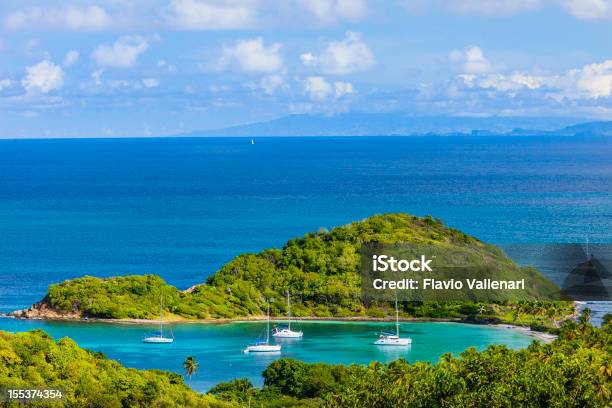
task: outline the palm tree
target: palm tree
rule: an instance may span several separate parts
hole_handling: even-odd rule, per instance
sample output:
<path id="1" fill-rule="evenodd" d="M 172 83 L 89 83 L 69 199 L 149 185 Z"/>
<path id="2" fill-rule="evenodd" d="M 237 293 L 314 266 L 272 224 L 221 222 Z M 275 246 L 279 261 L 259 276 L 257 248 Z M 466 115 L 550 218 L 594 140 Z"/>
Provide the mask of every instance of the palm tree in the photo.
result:
<path id="1" fill-rule="evenodd" d="M 188 376 L 189 380 L 188 384 L 191 385 L 191 378 L 194 373 L 198 370 L 198 365 L 199 365 L 195 358 L 192 356 L 188 356 L 185 360 L 183 364 L 183 368 L 184 367 L 186 371 L 186 375 Z"/>
<path id="2" fill-rule="evenodd" d="M 584 309 L 583 309 L 578 319 L 579 324 L 581 324 L 585 325 L 589 323 L 590 323 L 591 319 L 592 313 L 590 308 L 586 308 Z"/>

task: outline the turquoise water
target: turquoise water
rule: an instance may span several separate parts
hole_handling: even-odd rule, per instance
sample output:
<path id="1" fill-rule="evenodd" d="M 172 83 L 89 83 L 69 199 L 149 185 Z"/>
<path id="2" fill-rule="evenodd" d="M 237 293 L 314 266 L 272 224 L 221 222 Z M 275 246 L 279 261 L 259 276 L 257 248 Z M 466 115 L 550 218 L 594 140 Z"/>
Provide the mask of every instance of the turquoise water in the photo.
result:
<path id="1" fill-rule="evenodd" d="M 183 289 L 198 283 L 239 254 L 283 245 L 288 239 L 324 227 L 330 228 L 383 212 L 406 212 L 418 215 L 432 214 L 449 225 L 493 243 L 583 242 L 585 238 L 604 243 L 612 241 L 612 139 L 553 137 L 429 137 L 295 138 L 259 138 L 254 146 L 245 138 L 64 140 L 0 140 L 0 313 L 26 307 L 43 297 L 49 284 L 84 275 L 105 276 L 152 273 Z M 171 345 L 145 345 L 139 342 L 147 327 L 65 323 L 0 319 L 1 330 L 19 331 L 42 328 L 55 337 L 72 336 L 81 346 L 104 352 L 131 367 L 167 369 L 180 372 L 183 359 L 192 353 L 201 361 L 201 371 L 194 379 L 194 387 L 203 390 L 220 381 L 245 376 L 260 384 L 260 373 L 275 356 L 241 354 L 246 343 L 260 332 L 261 324 L 183 325 L 176 327 L 177 341 Z M 519 348 L 529 343 L 529 337 L 506 330 L 475 326 L 444 324 L 402 324 L 403 329 L 416 340 L 407 351 L 378 349 L 370 344 L 380 324 L 302 323 L 306 338 L 284 346 L 283 355 L 310 361 L 357 363 L 406 357 L 410 361 L 434 361 L 446 351 L 458 352 L 468 347 L 499 343 Z"/>
<path id="2" fill-rule="evenodd" d="M 43 297 L 49 284 L 84 275 L 104 276 L 155 273 L 182 289 L 204 281 L 206 277 L 237 255 L 282 245 L 290 238 L 324 227 L 330 228 L 382 212 L 405 212 L 421 215 L 431 214 L 452 226 L 492 243 L 569 242 L 611 242 L 612 234 L 612 138 L 596 139 L 557 137 L 430 137 L 302 138 L 258 138 L 254 146 L 245 138 L 68 140 L 0 140 L 0 312 L 24 308 Z"/>
<path id="3" fill-rule="evenodd" d="M 31 321 L 0 318 L 0 330 L 16 332 L 41 328 L 57 339 L 66 335 L 72 338 L 82 347 L 102 352 L 129 367 L 164 369 L 182 373 L 182 363 L 187 356 L 194 355 L 200 363 L 200 371 L 193 377 L 192 386 L 197 390 L 205 391 L 218 382 L 246 376 L 255 384 L 262 385 L 260 374 L 270 362 L 282 356 L 296 358 L 307 362 L 350 363 L 366 364 L 373 360 L 386 361 L 404 358 L 411 362 L 418 361 L 436 362 L 444 352 L 458 353 L 472 346 L 482 349 L 491 344 L 504 344 L 512 348 L 525 347 L 532 341 L 531 337 L 508 329 L 452 323 L 401 323 L 402 336 L 410 336 L 413 340 L 412 346 L 402 348 L 389 348 L 371 345 L 378 331 L 392 328 L 389 323 L 341 322 L 300 322 L 295 325 L 305 332 L 303 340 L 283 340 L 281 355 L 259 354 L 246 354 L 242 352 L 247 343 L 259 336 L 265 328 L 265 322 L 251 322 L 224 324 L 190 324 L 172 325 L 176 340 L 172 345 L 157 345 L 145 344 L 140 341 L 143 335 L 151 330 L 152 326 L 140 325 L 122 325 L 88 322 L 57 322 Z"/>

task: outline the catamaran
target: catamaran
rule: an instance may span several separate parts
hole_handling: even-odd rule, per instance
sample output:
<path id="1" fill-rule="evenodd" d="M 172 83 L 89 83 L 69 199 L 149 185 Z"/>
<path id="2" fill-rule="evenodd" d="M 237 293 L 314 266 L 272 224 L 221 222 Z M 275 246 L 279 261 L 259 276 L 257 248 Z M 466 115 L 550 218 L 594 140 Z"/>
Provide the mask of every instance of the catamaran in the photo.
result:
<path id="1" fill-rule="evenodd" d="M 163 331 L 163 324 L 164 326 L 163 317 L 163 299 L 160 299 L 160 314 L 159 331 L 150 334 L 144 337 L 142 341 L 145 343 L 166 344 L 173 343 L 174 337 L 170 327 L 170 333 L 171 337 L 165 337 Z"/>
<path id="2" fill-rule="evenodd" d="M 396 322 L 396 333 L 390 333 L 384 332 L 380 334 L 378 339 L 374 343 L 374 345 L 389 346 L 406 346 L 412 344 L 412 339 L 408 337 L 409 338 L 400 338 L 399 321 L 399 314 L 398 310 L 397 297 L 395 300 Z"/>
<path id="3" fill-rule="evenodd" d="M 281 352 L 281 345 L 270 344 L 270 323 L 269 302 L 267 305 L 267 316 L 266 337 L 265 341 L 258 341 L 248 345 L 244 351 L 245 353 L 252 352 Z"/>
<path id="4" fill-rule="evenodd" d="M 278 338 L 303 338 L 303 331 L 295 331 L 291 330 L 291 318 L 290 299 L 290 295 L 288 290 L 287 292 L 287 296 L 288 318 L 288 322 L 287 326 L 281 326 L 273 328 L 273 337 Z"/>

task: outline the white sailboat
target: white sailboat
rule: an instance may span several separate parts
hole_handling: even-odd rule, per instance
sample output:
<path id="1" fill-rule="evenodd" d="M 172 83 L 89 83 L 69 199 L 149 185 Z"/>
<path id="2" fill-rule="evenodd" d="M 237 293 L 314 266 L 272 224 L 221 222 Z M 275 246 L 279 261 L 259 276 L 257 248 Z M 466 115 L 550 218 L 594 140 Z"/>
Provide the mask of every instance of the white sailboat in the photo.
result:
<path id="1" fill-rule="evenodd" d="M 374 345 L 387 346 L 406 346 L 412 344 L 412 339 L 408 337 L 406 338 L 400 338 L 399 323 L 399 314 L 398 310 L 397 297 L 395 300 L 396 322 L 396 334 L 384 332 L 380 334 L 378 339 L 374 343 Z"/>
<path id="2" fill-rule="evenodd" d="M 278 338 L 303 338 L 303 331 L 295 331 L 291 330 L 291 318 L 290 299 L 290 295 L 288 290 L 287 292 L 287 296 L 288 318 L 288 322 L 287 326 L 274 327 L 273 332 L 273 337 Z"/>
<path id="3" fill-rule="evenodd" d="M 165 337 L 163 331 L 163 299 L 160 299 L 160 323 L 159 331 L 150 334 L 144 337 L 142 341 L 145 343 L 166 344 L 173 343 L 174 337 L 171 328 L 170 331 L 171 337 Z"/>
<path id="4" fill-rule="evenodd" d="M 274 344 L 270 344 L 270 325 L 269 302 L 267 305 L 267 316 L 266 337 L 265 341 L 258 341 L 248 345 L 244 351 L 245 353 L 252 352 L 281 352 L 281 346 Z"/>

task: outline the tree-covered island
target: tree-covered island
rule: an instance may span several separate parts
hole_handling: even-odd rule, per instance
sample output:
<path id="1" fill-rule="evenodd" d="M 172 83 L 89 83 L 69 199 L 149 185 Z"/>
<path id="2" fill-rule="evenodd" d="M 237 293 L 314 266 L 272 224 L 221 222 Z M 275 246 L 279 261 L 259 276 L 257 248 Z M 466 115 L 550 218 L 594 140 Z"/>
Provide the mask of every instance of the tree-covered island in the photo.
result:
<path id="1" fill-rule="evenodd" d="M 256 318 L 264 315 L 266 298 L 271 300 L 271 313 L 277 317 L 286 313 L 285 292 L 290 291 L 292 296 L 292 313 L 299 318 L 383 318 L 391 314 L 391 303 L 367 301 L 361 297 L 360 254 L 362 243 L 411 243 L 432 245 L 450 253 L 461 253 L 492 265 L 498 270 L 500 277 L 516 278 L 537 273 L 531 268 L 520 268 L 498 248 L 445 225 L 433 217 L 418 217 L 405 214 L 387 214 L 375 216 L 327 231 L 323 229 L 289 241 L 280 249 L 270 249 L 257 253 L 241 254 L 223 266 L 203 283 L 183 291 L 166 283 L 157 275 L 124 276 L 102 279 L 88 276 L 52 285 L 43 300 L 24 311 L 18 311 L 13 314 L 22 317 L 67 318 L 158 319 L 160 297 L 164 299 L 164 315 L 171 320 Z M 483 304 L 471 302 L 402 302 L 400 314 L 405 318 L 463 319 L 510 322 L 538 327 L 553 327 L 575 310 L 570 302 L 551 302 L 537 301 L 535 297 L 518 302 L 498 302 Z"/>
<path id="2" fill-rule="evenodd" d="M 572 302 L 546 302 L 528 299 L 518 302 L 496 302 L 484 304 L 465 302 L 401 302 L 401 316 L 409 318 L 445 318 L 512 322 L 555 331 L 559 335 L 550 345 L 534 341 L 527 349 L 513 350 L 501 345 L 490 346 L 481 353 L 471 347 L 458 355 L 444 354 L 436 364 L 399 360 L 386 364 L 374 362 L 366 366 L 350 365 L 311 364 L 284 358 L 274 361 L 263 373 L 264 387 L 255 387 L 245 378 L 215 385 L 206 395 L 196 392 L 187 386 L 182 375 L 155 370 L 139 370 L 127 368 L 101 354 L 81 349 L 71 339 L 54 340 L 42 331 L 12 334 L 0 331 L 0 388 L 57 387 L 65 391 L 64 402 L 57 404 L 32 403 L 31 406 L 101 407 L 341 407 L 479 407 L 484 405 L 494 407 L 607 407 L 612 403 L 612 316 L 607 315 L 601 328 L 592 327 L 587 309 L 576 321 L 567 318 L 575 311 Z M 159 298 L 164 297 L 165 313 L 175 320 L 246 318 L 260 317 L 265 309 L 265 299 L 273 299 L 272 310 L 277 316 L 285 313 L 284 293 L 291 290 L 294 314 L 303 317 L 334 318 L 349 317 L 366 318 L 385 317 L 391 314 L 391 303 L 365 302 L 360 295 L 360 251 L 362 242 L 409 243 L 426 243 L 465 252 L 495 265 L 503 276 L 512 277 L 535 272 L 518 266 L 497 248 L 444 225 L 432 217 L 419 218 L 404 214 L 379 215 L 328 231 L 321 231 L 291 240 L 282 248 L 238 256 L 208 278 L 207 282 L 182 292 L 154 275 L 117 277 L 106 279 L 85 277 L 52 285 L 45 299 L 21 314 L 28 316 L 68 318 L 158 319 Z"/>

